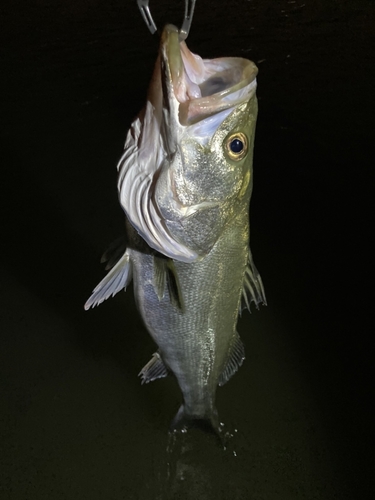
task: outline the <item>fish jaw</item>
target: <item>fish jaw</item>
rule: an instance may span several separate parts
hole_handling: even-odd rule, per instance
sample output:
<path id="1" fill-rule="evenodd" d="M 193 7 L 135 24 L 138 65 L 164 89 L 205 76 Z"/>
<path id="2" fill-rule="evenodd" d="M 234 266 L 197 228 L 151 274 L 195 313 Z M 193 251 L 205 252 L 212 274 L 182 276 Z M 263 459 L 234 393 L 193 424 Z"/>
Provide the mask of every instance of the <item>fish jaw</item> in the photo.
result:
<path id="1" fill-rule="evenodd" d="M 180 42 L 178 29 L 172 25 L 166 25 L 161 36 L 160 52 L 162 71 L 164 100 L 163 104 L 170 113 L 170 124 L 178 127 L 177 131 L 181 133 L 187 126 L 197 123 L 222 111 L 232 109 L 237 105 L 247 101 L 255 94 L 257 69 L 253 62 L 244 58 L 228 57 L 218 58 L 210 60 L 204 59 L 190 51 L 184 41 Z M 219 118 L 218 124 L 222 122 L 224 118 Z"/>

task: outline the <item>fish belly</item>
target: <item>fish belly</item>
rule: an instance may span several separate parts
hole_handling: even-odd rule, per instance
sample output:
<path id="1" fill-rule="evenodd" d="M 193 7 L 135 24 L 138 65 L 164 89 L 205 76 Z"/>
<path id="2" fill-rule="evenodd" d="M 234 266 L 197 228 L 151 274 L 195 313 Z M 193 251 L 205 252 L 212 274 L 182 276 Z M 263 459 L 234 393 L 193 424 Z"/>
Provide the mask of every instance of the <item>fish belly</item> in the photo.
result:
<path id="1" fill-rule="evenodd" d="M 154 287 L 154 256 L 135 250 L 131 250 L 134 274 L 134 291 L 140 313 L 149 332 L 159 348 L 160 354 L 165 364 L 175 375 L 183 395 L 185 413 L 194 418 L 204 418 L 215 410 L 215 394 L 219 377 L 228 358 L 229 350 L 236 332 L 236 326 L 248 253 L 249 228 L 248 223 L 248 214 L 245 210 L 227 226 L 208 255 L 201 260 L 193 263 L 174 262 L 183 298 L 183 310 L 178 309 L 171 301 L 166 285 L 163 299 L 159 300 Z"/>

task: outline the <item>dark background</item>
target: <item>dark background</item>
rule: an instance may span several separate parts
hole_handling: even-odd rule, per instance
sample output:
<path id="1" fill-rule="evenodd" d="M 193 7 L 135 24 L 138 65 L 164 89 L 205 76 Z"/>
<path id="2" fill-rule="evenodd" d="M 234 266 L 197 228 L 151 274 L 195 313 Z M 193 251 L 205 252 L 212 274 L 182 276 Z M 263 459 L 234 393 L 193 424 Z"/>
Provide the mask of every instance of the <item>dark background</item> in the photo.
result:
<path id="1" fill-rule="evenodd" d="M 230 55 L 250 58 L 258 64 L 259 113 L 254 162 L 254 192 L 251 207 L 252 251 L 266 288 L 269 306 L 241 317 L 238 328 L 246 346 L 247 360 L 239 372 L 218 394 L 219 415 L 235 435 L 225 452 L 201 432 L 170 453 L 166 430 L 181 400 L 173 378 L 141 387 L 137 374 L 155 349 L 136 312 L 131 290 L 87 313 L 82 305 L 104 273 L 97 261 L 106 245 L 122 233 L 123 216 L 117 202 L 115 165 L 122 151 L 127 126 L 143 104 L 157 49 L 157 40 L 148 33 L 134 1 L 74 0 L 3 0 L 0 7 L 1 224 L 0 477 L 0 498 L 12 500 L 75 499 L 262 499 L 269 500 L 374 498 L 373 414 L 370 409 L 373 397 L 373 280 L 374 116 L 375 5 L 371 0 L 232 0 L 222 1 L 198 0 L 188 44 L 191 50 L 207 58 Z M 182 2 L 155 0 L 150 6 L 158 25 L 168 22 L 181 23 Z"/>

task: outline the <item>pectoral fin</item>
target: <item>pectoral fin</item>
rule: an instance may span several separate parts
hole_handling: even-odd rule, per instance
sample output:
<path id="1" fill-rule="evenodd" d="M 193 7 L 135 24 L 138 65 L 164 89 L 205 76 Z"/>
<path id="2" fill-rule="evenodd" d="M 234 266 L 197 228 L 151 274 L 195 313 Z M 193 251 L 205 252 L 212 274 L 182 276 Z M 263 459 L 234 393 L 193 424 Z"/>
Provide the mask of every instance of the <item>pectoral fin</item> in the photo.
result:
<path id="1" fill-rule="evenodd" d="M 155 352 L 152 356 L 151 360 L 144 366 L 138 375 L 142 378 L 142 384 L 151 382 L 157 379 L 165 377 L 168 375 L 169 371 L 162 360 L 159 353 Z"/>
<path id="2" fill-rule="evenodd" d="M 101 282 L 97 285 L 92 294 L 85 304 L 84 308 L 87 310 L 91 307 L 94 307 L 100 304 L 111 296 L 113 297 L 116 294 L 127 287 L 131 281 L 132 277 L 132 266 L 129 255 L 126 251 L 114 267 L 109 272 Z M 106 254 L 104 254 L 103 259 Z"/>
<path id="3" fill-rule="evenodd" d="M 165 294 L 166 278 L 166 259 L 157 257 L 154 257 L 154 264 L 153 283 L 154 289 L 157 296 L 160 302 L 164 298 Z"/>
<path id="4" fill-rule="evenodd" d="M 154 288 L 160 302 L 164 298 L 166 286 L 167 286 L 171 303 L 177 308 L 182 311 L 184 310 L 184 306 L 182 293 L 175 264 L 173 260 L 168 258 L 154 256 L 154 275 L 153 282 Z"/>
<path id="5" fill-rule="evenodd" d="M 248 263 L 246 269 L 244 277 L 242 296 L 243 301 L 243 305 L 241 309 L 247 308 L 251 312 L 250 306 L 253 301 L 257 309 L 259 309 L 259 304 L 267 305 L 265 293 L 261 277 L 254 264 L 251 253 L 250 248 L 249 250 Z"/>
<path id="6" fill-rule="evenodd" d="M 242 364 L 245 358 L 245 353 L 244 346 L 240 338 L 238 333 L 236 332 L 230 349 L 228 354 L 228 358 L 224 369 L 219 378 L 219 386 L 223 385 L 237 372 L 239 368 Z"/>

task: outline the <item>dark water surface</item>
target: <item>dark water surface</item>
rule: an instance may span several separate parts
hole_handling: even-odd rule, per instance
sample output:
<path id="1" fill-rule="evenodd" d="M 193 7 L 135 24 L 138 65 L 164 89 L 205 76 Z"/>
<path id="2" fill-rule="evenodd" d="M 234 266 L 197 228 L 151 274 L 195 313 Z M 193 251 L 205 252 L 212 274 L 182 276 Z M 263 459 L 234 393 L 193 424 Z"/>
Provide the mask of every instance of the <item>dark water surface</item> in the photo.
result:
<path id="1" fill-rule="evenodd" d="M 370 0 L 266 0 L 198 1 L 188 47 L 205 57 L 242 56 L 253 60 L 259 65 L 258 92 L 260 106 L 254 163 L 255 181 L 251 212 L 253 256 L 265 283 L 269 306 L 239 319 L 239 329 L 248 357 L 238 374 L 217 393 L 220 417 L 234 435 L 224 452 L 212 437 L 196 431 L 174 443 L 168 440 L 167 428 L 180 403 L 180 394 L 172 377 L 143 387 L 136 375 L 155 349 L 137 314 L 130 291 L 85 314 L 83 303 L 104 273 L 98 262 L 102 250 L 122 232 L 123 217 L 117 201 L 115 165 L 122 151 L 127 126 L 143 104 L 158 45 L 147 31 L 133 1 L 89 0 L 3 0 L 0 9 L 1 174 L 2 256 L 1 260 L 0 439 L 0 498 L 9 500 L 232 499 L 270 500 L 375 498 L 373 449 L 370 440 L 374 417 L 370 412 L 372 392 L 373 328 L 366 299 L 372 266 L 367 259 L 374 226 L 374 88 L 375 6 Z M 152 10 L 158 22 L 180 22 L 182 2 L 153 1 Z"/>

